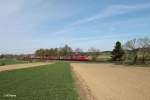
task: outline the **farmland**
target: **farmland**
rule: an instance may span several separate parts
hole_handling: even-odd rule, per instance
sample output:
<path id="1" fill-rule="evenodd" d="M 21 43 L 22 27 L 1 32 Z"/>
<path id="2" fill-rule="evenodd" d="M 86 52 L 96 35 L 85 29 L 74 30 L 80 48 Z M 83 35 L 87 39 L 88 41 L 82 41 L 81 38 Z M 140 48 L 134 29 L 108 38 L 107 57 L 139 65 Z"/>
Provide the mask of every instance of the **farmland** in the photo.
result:
<path id="1" fill-rule="evenodd" d="M 150 100 L 150 77 L 149 79 L 150 73 L 150 68 L 148 67 L 136 67 L 133 65 L 129 67 L 121 65 L 109 64 L 98 64 L 76 63 L 72 63 L 73 70 L 76 75 L 77 77 L 78 75 L 78 80 L 82 80 L 80 82 L 82 85 L 83 83 L 82 88 L 87 88 L 82 92 L 88 93 L 88 97 L 84 100 L 93 100 Z M 83 96 L 87 96 L 87 93 L 86 95 Z"/>
<path id="2" fill-rule="evenodd" d="M 0 100 L 43 100 L 77 100 L 78 98 L 77 94 L 74 88 L 73 81 L 70 69 L 70 65 L 68 63 L 61 62 L 54 64 L 44 65 L 37 67 L 24 69 L 20 69 L 11 71 L 5 71 L 0 73 Z"/>
<path id="3" fill-rule="evenodd" d="M 0 73 L 1 71 L 5 71 L 10 70 L 8 71 L 12 70 L 21 69 L 27 68 L 36 67 L 49 64 L 53 64 L 52 63 L 46 62 L 34 62 L 36 63 L 31 63 L 19 64 L 15 64 L 2 66 L 0 68 Z"/>
<path id="4" fill-rule="evenodd" d="M 0 59 L 0 66 L 5 65 L 17 64 L 21 64 L 26 63 L 29 61 L 25 61 L 13 59 Z"/>
<path id="5" fill-rule="evenodd" d="M 95 100 L 150 100 L 149 92 L 150 94 L 150 77 L 149 79 L 150 73 L 150 67 L 137 67 L 133 65 L 129 67 L 130 66 L 119 65 L 108 63 L 109 64 L 103 63 L 99 63 L 71 62 L 66 62 L 54 62 L 43 62 L 24 64 L 11 65 L 1 66 L 0 69 L 0 100 L 56 100 L 80 100 Z M 71 63 L 71 67 L 70 64 Z"/>
<path id="6" fill-rule="evenodd" d="M 97 61 L 103 62 L 101 61 L 107 61 L 111 59 L 111 55 L 109 54 L 102 54 L 104 55 L 100 55 L 97 57 Z"/>

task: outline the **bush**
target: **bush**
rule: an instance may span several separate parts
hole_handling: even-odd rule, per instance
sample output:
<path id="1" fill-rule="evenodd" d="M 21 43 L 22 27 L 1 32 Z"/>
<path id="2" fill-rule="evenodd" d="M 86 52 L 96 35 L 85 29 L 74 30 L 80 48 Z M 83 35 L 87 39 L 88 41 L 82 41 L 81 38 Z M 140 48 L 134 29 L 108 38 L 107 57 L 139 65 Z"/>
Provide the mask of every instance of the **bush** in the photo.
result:
<path id="1" fill-rule="evenodd" d="M 6 65 L 3 61 L 1 64 L 0 62 L 0 66 L 2 66 Z"/>
<path id="2" fill-rule="evenodd" d="M 97 55 L 93 55 L 92 57 L 92 61 L 97 61 Z"/>

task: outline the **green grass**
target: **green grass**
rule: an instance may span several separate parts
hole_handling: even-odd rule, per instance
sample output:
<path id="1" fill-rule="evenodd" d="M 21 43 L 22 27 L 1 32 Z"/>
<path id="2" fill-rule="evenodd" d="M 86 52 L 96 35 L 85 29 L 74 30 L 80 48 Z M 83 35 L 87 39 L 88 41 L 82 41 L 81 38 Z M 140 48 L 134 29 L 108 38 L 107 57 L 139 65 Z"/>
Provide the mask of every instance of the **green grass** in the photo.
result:
<path id="1" fill-rule="evenodd" d="M 27 63 L 27 61 L 18 60 L 14 59 L 0 59 L 0 66 L 5 65 L 18 64 L 20 64 Z"/>
<path id="2" fill-rule="evenodd" d="M 109 54 L 104 54 L 106 55 L 103 54 L 101 55 L 99 55 L 97 59 L 97 61 L 107 61 L 111 59 L 111 55 Z"/>
<path id="3" fill-rule="evenodd" d="M 77 94 L 74 88 L 73 79 L 71 73 L 70 66 L 68 63 L 62 62 L 60 62 L 55 64 L 49 65 L 41 66 L 34 68 L 21 69 L 12 71 L 1 72 L 0 75 L 0 100 L 77 100 L 78 98 Z M 12 94 L 17 96 L 15 97 L 4 97 L 5 94 Z"/>

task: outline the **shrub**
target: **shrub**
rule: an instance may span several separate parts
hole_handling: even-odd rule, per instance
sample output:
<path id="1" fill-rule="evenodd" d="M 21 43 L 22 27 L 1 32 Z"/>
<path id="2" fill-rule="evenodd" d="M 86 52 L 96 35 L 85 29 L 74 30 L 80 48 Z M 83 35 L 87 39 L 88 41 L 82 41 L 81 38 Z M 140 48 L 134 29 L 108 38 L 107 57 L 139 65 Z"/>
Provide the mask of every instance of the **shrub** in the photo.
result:
<path id="1" fill-rule="evenodd" d="M 6 65 L 3 61 L 1 64 L 0 62 L 0 66 L 2 66 Z"/>

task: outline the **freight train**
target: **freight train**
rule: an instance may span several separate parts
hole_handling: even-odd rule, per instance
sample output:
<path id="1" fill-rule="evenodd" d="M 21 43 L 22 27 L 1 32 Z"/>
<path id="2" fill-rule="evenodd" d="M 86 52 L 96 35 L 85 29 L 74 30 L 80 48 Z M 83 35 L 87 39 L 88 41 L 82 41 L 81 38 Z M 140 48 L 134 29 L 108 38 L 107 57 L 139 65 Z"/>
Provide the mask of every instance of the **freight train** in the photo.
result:
<path id="1" fill-rule="evenodd" d="M 35 59 L 44 60 L 64 60 L 77 61 L 89 61 L 89 57 L 86 55 L 81 55 L 77 54 L 79 55 L 75 54 L 77 55 L 63 56 L 49 56 L 45 57 L 47 56 L 42 57 L 33 55 L 30 55 L 29 58 L 33 60 Z"/>

